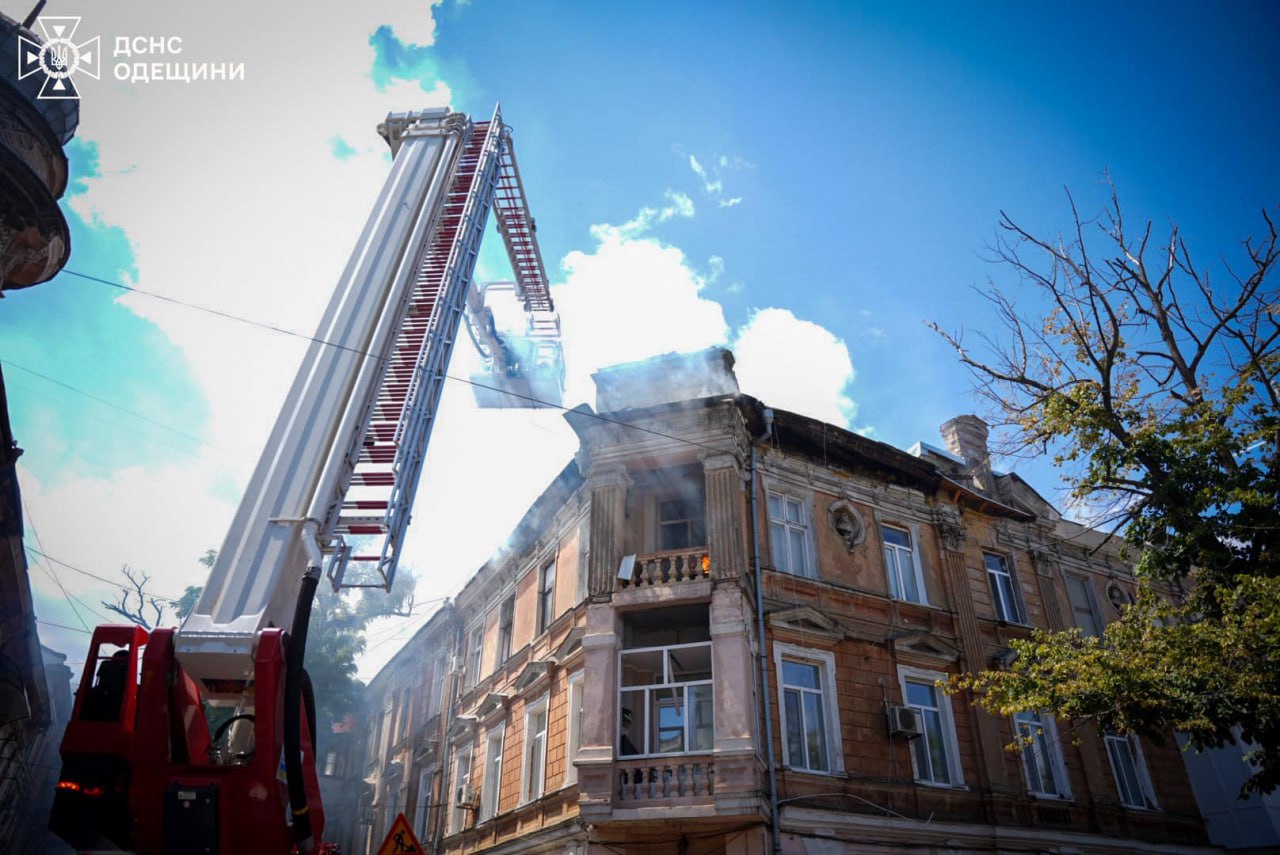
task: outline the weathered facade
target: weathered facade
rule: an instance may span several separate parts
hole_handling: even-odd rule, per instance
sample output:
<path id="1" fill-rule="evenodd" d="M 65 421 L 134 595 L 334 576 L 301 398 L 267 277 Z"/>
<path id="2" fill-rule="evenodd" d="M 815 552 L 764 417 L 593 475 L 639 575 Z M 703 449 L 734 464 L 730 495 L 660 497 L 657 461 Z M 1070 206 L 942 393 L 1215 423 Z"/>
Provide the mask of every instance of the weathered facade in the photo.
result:
<path id="1" fill-rule="evenodd" d="M 713 351 L 606 369 L 596 376 L 601 416 L 582 407 L 565 416 L 582 441 L 578 456 L 529 510 L 506 551 L 479 570 L 453 604 L 424 628 L 373 681 L 366 770 L 376 785 L 366 852 L 375 848 L 398 811 L 407 813 L 428 850 L 447 852 L 767 852 L 918 851 L 1193 852 L 1209 850 L 1176 744 L 1107 736 L 1042 716 L 995 718 L 936 688 L 940 676 L 1004 661 L 1010 641 L 1038 626 L 1097 632 L 1133 594 L 1124 563 L 1093 533 L 1066 521 L 1016 476 L 991 471 L 982 422 L 963 416 L 943 426 L 945 449 L 921 444 L 909 453 L 796 414 L 772 410 L 738 392 L 728 351 Z M 1028 741 L 1021 753 L 1005 750 L 1017 733 Z"/>

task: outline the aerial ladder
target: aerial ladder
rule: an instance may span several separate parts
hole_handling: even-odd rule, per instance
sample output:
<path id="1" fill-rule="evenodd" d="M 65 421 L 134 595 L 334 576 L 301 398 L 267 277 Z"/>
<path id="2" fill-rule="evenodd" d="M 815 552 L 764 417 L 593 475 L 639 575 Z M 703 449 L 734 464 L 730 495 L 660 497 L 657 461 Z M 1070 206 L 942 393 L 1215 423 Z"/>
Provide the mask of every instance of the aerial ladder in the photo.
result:
<path id="1" fill-rule="evenodd" d="M 392 167 L 302 362 L 197 604 L 179 629 L 102 625 L 95 630 L 61 749 L 64 760 L 50 825 L 77 849 L 113 848 L 140 852 L 307 852 L 321 845 L 324 821 L 317 778 L 315 701 L 302 663 L 312 600 L 323 576 L 336 588 L 392 588 L 453 345 L 464 327 L 482 353 L 484 368 L 470 378 L 480 407 L 559 407 L 565 382 L 559 326 L 511 138 L 498 108 L 486 122 L 444 108 L 390 114 L 378 129 L 393 151 Z M 472 282 L 477 256 L 491 210 L 512 263 L 513 281 L 480 287 Z M 525 314 L 524 331 L 501 330 L 486 296 L 515 297 Z"/>

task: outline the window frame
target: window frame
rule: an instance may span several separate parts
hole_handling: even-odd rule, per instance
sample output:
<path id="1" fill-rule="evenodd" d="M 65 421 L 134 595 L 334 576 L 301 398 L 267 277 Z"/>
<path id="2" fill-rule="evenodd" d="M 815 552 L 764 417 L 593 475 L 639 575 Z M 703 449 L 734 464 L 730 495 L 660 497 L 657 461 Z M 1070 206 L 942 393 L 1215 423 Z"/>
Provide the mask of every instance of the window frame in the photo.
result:
<path id="1" fill-rule="evenodd" d="M 765 507 L 768 525 L 770 548 L 769 556 L 774 570 L 803 578 L 817 579 L 818 575 L 813 546 L 813 517 L 810 500 L 792 492 L 766 487 Z M 782 527 L 787 538 L 783 546 L 789 562 L 795 557 L 791 555 L 790 535 L 794 529 L 801 534 L 801 558 L 804 567 L 798 572 L 791 566 L 782 567 L 778 560 L 779 545 L 775 536 L 774 526 Z M 800 522 L 790 521 L 786 511 L 788 502 L 793 503 L 799 508 Z M 776 498 L 780 501 L 781 517 L 775 517 L 771 507 L 771 500 Z"/>
<path id="2" fill-rule="evenodd" d="M 555 604 L 556 569 L 556 559 L 553 555 L 550 560 L 542 564 L 538 576 L 538 622 L 536 635 L 541 635 L 547 631 L 554 620 Z"/>
<path id="3" fill-rule="evenodd" d="M 983 561 L 992 601 L 993 610 L 996 620 L 1012 624 L 1029 625 L 1025 600 L 1018 577 L 1016 564 L 1010 555 L 983 550 Z M 1004 592 L 998 585 L 997 576 L 1003 576 L 1009 580 L 1009 595 L 1011 602 L 1008 607 L 1003 604 Z M 999 564 L 999 570 L 993 569 L 990 562 L 994 560 Z M 1006 613 L 1007 608 L 1011 608 L 1011 612 Z"/>
<path id="4" fill-rule="evenodd" d="M 471 788 L 473 778 L 474 742 L 460 748 L 455 753 L 453 774 L 451 784 L 453 785 L 449 794 L 452 807 L 450 814 L 450 833 L 458 833 L 465 830 L 467 814 L 469 809 L 458 806 L 456 802 L 456 791 L 463 787 Z M 466 770 L 465 783 L 462 783 L 463 776 L 461 770 L 464 757 L 466 761 Z"/>
<path id="5" fill-rule="evenodd" d="M 480 620 L 473 624 L 466 636 L 466 665 L 468 673 L 466 683 L 468 689 L 474 688 L 480 683 L 483 659 L 484 621 Z"/>
<path id="6" fill-rule="evenodd" d="M 435 770 L 430 768 L 420 770 L 418 781 L 418 793 L 415 808 L 414 824 L 416 836 L 420 839 L 429 838 L 428 827 L 430 819 L 431 800 L 435 782 Z"/>
<path id="7" fill-rule="evenodd" d="M 951 781 L 945 782 L 921 777 L 914 744 L 910 749 L 913 777 L 916 783 L 923 786 L 957 789 L 964 789 L 963 767 L 960 759 L 954 712 L 950 697 L 935 684 L 948 675 L 943 673 L 899 664 L 898 673 L 902 705 L 917 710 L 922 726 L 922 734 L 915 739 L 928 739 L 927 718 L 922 711 L 923 707 L 910 703 L 907 688 L 908 684 L 926 685 L 934 691 L 942 730 L 941 736 Z"/>
<path id="8" fill-rule="evenodd" d="M 1148 811 L 1159 810 L 1159 803 L 1155 793 L 1153 781 L 1150 777 L 1143 750 L 1139 739 L 1133 734 L 1123 735 L 1108 731 L 1104 736 L 1104 745 L 1112 770 L 1117 793 L 1121 806 L 1127 809 Z M 1144 804 L 1139 805 L 1127 800 L 1125 793 L 1127 785 L 1122 783 L 1121 777 L 1112 748 L 1113 744 L 1123 744 L 1128 746 L 1130 759 L 1133 766 L 1139 790 L 1144 799 Z"/>
<path id="9" fill-rule="evenodd" d="M 521 778 L 520 803 L 522 805 L 538 800 L 546 794 L 547 758 L 550 719 L 549 714 L 549 695 L 543 695 L 540 699 L 526 706 L 524 719 L 523 754 Z M 540 713 L 543 719 L 540 746 L 540 773 L 535 781 L 531 776 L 531 760 L 534 747 L 534 734 L 531 728 L 532 719 Z"/>
<path id="10" fill-rule="evenodd" d="M 493 727 L 486 734 L 484 771 L 480 802 L 477 815 L 477 823 L 482 823 L 497 816 L 499 812 L 501 793 L 501 780 L 506 727 L 504 722 Z M 496 757 L 490 754 L 496 739 L 497 745 Z"/>
<path id="11" fill-rule="evenodd" d="M 881 544 L 881 554 L 885 564 L 886 581 L 890 598 L 900 602 L 914 603 L 919 605 L 930 606 L 920 549 L 919 525 L 879 521 L 879 533 Z M 910 553 L 911 568 L 920 598 L 916 600 L 909 599 L 899 579 L 896 586 L 891 575 L 896 567 L 892 569 L 885 553 L 892 549 L 895 554 L 905 551 Z M 886 529 L 904 533 L 908 539 L 911 546 L 905 547 L 887 542 L 884 533 Z"/>
<path id="12" fill-rule="evenodd" d="M 498 607 L 497 634 L 496 666 L 506 662 L 511 657 L 513 650 L 515 601 L 516 597 L 513 591 L 509 596 L 502 600 Z"/>
<path id="13" fill-rule="evenodd" d="M 574 760 L 580 747 L 584 701 L 584 670 L 579 670 L 569 676 L 567 682 L 567 711 L 565 751 L 565 769 L 561 786 L 568 786 L 578 783 L 578 773 Z M 578 701 L 576 711 L 574 701 L 575 695 Z"/>
<path id="14" fill-rule="evenodd" d="M 1105 629 L 1105 623 L 1098 605 L 1092 582 L 1090 576 L 1064 571 L 1064 585 L 1066 589 L 1068 602 L 1071 606 L 1074 625 L 1082 630 L 1083 635 L 1102 638 Z M 1080 623 L 1078 606 L 1072 596 L 1072 582 L 1076 582 L 1082 585 L 1080 589 L 1086 598 L 1091 621 L 1097 632 L 1091 632 Z"/>
<path id="15" fill-rule="evenodd" d="M 792 771 L 818 775 L 841 775 L 845 772 L 836 681 L 835 657 L 834 652 L 774 641 L 773 652 L 779 721 L 779 732 L 782 736 L 783 762 Z M 825 681 L 822 696 L 828 767 L 825 771 L 794 764 L 785 734 L 787 729 L 785 693 L 786 689 L 782 677 L 784 659 L 816 666 Z"/>
<path id="16" fill-rule="evenodd" d="M 1037 710 L 1015 713 L 1011 718 L 1014 735 L 1021 746 L 1019 757 L 1028 792 L 1032 797 L 1068 801 L 1072 800 L 1069 777 L 1067 773 L 1055 720 L 1052 715 Z M 1047 792 L 1040 788 L 1040 782 L 1028 766 L 1028 752 L 1032 753 L 1037 766 L 1044 765 L 1049 771 L 1058 792 Z M 1029 744 L 1025 740 L 1031 735 L 1023 730 L 1024 723 L 1028 729 L 1033 726 L 1039 726 L 1045 742 L 1044 757 L 1034 736 Z"/>
<path id="17" fill-rule="evenodd" d="M 617 712 L 615 742 L 619 758 L 624 760 L 705 754 L 714 750 L 715 738 L 714 717 L 715 695 L 714 651 L 711 640 L 664 645 L 649 646 L 619 649 L 617 656 Z M 654 707 L 651 696 L 656 692 L 671 691 L 681 689 L 682 708 L 684 719 L 682 740 L 685 747 L 679 751 L 648 751 L 654 719 L 651 711 Z M 634 685 L 623 685 L 623 656 L 630 654 L 660 652 L 663 659 L 663 674 L 660 682 Z M 635 754 L 621 755 L 621 713 L 624 707 L 624 694 L 643 692 L 645 705 L 643 717 L 633 714 L 633 722 L 642 723 L 642 739 Z M 708 653 L 709 678 L 697 680 L 671 680 L 669 662 L 673 651 L 705 648 Z M 704 748 L 692 748 L 697 736 L 696 701 L 690 691 L 691 687 L 708 689 L 712 711 L 711 730 L 711 746 Z"/>

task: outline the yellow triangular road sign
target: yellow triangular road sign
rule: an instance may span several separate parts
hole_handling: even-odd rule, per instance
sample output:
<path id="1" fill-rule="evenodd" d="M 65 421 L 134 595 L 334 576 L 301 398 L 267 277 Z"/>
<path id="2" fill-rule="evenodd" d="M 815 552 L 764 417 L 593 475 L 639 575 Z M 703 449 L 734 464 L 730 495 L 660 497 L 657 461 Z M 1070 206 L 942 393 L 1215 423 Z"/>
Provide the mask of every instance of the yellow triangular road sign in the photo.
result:
<path id="1" fill-rule="evenodd" d="M 380 847 L 377 851 L 377 855 L 423 855 L 424 851 L 413 832 L 403 813 L 400 812 Z"/>

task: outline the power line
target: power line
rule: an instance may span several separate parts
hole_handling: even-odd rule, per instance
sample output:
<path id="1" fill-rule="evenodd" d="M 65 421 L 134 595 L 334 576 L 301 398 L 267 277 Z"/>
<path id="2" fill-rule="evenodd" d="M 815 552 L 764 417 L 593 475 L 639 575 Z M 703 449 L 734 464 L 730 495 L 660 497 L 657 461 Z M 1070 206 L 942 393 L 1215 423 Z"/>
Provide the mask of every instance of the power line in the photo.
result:
<path id="1" fill-rule="evenodd" d="M 35 618 L 36 622 L 42 624 L 66 630 L 73 631 L 85 634 L 93 634 L 88 630 L 56 623 L 38 618 Z"/>
<path id="2" fill-rule="evenodd" d="M 258 328 L 370 358 L 381 360 L 382 356 L 366 351 L 256 320 L 228 311 L 211 308 L 177 298 L 140 289 L 100 277 L 65 269 L 64 273 L 111 287 L 145 296 Z M 722 451 L 723 449 L 608 417 L 589 411 L 575 411 L 580 415 L 614 425 L 712 451 Z M 569 412 L 575 410 L 562 404 L 488 385 L 468 378 L 458 377 L 445 373 L 443 378 L 489 391 L 500 393 L 548 408 Z"/>
<path id="3" fill-rule="evenodd" d="M 6 358 L 0 357 L 0 363 L 19 370 L 119 411 L 197 443 L 216 449 L 216 447 L 204 440 L 111 401 L 73 386 L 65 382 L 26 367 Z"/>
<path id="4" fill-rule="evenodd" d="M 50 561 L 87 577 L 92 578 L 123 590 L 132 592 L 136 589 L 120 582 L 82 569 L 52 556 L 26 544 L 25 549 Z M 170 602 L 175 602 L 182 598 L 151 593 L 149 596 Z"/>

